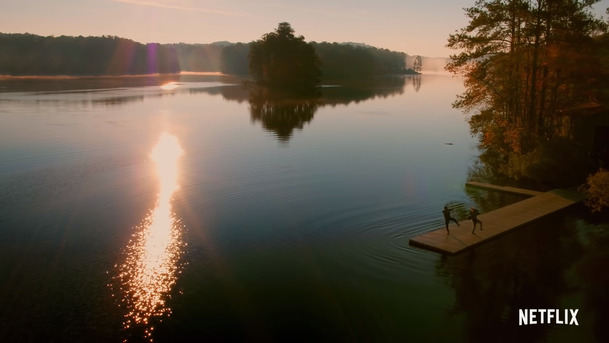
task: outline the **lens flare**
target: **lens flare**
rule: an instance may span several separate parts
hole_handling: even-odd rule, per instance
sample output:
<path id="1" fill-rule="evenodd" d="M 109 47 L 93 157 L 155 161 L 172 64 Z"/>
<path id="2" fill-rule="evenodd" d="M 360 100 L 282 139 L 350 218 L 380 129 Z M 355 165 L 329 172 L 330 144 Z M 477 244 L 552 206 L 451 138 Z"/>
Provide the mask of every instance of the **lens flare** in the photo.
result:
<path id="1" fill-rule="evenodd" d="M 171 202 L 173 195 L 178 188 L 178 162 L 183 153 L 176 137 L 163 132 L 157 144 L 152 150 L 149 157 L 155 164 L 160 187 L 156 205 L 142 223 L 136 227 L 131 239 L 125 250 L 125 260 L 118 268 L 117 282 L 121 294 L 120 299 L 121 307 L 125 307 L 127 312 L 124 316 L 123 326 L 125 330 L 139 328 L 142 332 L 144 339 L 152 340 L 152 333 L 154 329 L 152 321 L 153 317 L 160 317 L 171 314 L 171 310 L 166 302 L 181 270 L 180 260 L 185 244 L 182 239 L 183 226 L 173 212 Z"/>

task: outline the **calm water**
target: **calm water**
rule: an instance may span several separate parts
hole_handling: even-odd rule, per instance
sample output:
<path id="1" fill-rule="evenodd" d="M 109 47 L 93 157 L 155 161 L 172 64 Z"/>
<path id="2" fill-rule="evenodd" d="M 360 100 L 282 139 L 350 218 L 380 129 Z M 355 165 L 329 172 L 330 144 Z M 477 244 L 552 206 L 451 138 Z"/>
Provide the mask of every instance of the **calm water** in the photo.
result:
<path id="1" fill-rule="evenodd" d="M 487 211 L 520 198 L 463 187 L 476 160 L 477 148 L 462 114 L 449 106 L 463 88 L 459 80 L 444 76 L 382 79 L 372 85 L 326 86 L 318 99 L 300 100 L 247 91 L 238 80 L 216 75 L 184 75 L 180 77 L 17 80 L 0 80 L 0 335 L 3 341 L 210 341 L 359 341 L 363 342 L 446 341 L 608 341 L 609 296 L 606 266 L 609 261 L 608 225 L 576 209 L 537 223 L 467 253 L 449 258 L 407 245 L 410 237 L 442 226 L 441 207 L 450 203 L 461 217 L 471 205 Z M 579 326 L 518 326 L 518 308 L 579 308 Z"/>

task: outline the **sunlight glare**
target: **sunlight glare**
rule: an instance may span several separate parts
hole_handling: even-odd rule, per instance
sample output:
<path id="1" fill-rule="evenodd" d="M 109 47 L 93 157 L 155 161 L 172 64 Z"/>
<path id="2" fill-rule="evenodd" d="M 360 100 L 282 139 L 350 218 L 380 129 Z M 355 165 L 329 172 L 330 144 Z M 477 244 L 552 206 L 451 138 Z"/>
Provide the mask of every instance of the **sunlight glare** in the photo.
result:
<path id="1" fill-rule="evenodd" d="M 164 84 L 159 87 L 164 90 L 169 91 L 176 89 L 178 87 L 178 83 L 173 81 Z"/>
<path id="2" fill-rule="evenodd" d="M 163 133 L 149 155 L 150 159 L 155 165 L 160 185 L 160 189 L 155 207 L 138 227 L 126 249 L 126 260 L 119 268 L 119 273 L 118 277 L 122 294 L 122 302 L 128 310 L 124 317 L 123 328 L 128 329 L 134 326 L 143 326 L 147 335 L 153 328 L 151 318 L 170 314 L 171 310 L 165 303 L 181 269 L 179 262 L 185 244 L 182 240 L 182 226 L 172 209 L 171 201 L 174 193 L 178 188 L 178 162 L 183 153 L 176 136 Z"/>

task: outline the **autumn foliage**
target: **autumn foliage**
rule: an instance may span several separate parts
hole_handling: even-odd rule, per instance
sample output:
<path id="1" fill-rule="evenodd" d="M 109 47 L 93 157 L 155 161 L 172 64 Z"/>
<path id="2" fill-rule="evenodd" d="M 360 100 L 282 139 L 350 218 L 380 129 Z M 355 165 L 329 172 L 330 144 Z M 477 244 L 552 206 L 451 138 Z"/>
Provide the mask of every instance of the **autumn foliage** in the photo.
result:
<path id="1" fill-rule="evenodd" d="M 545 175 L 534 175 L 535 170 L 552 170 L 551 165 L 541 166 L 540 162 L 551 161 L 547 155 L 549 142 L 570 137 L 570 116 L 580 108 L 598 106 L 606 95 L 609 77 L 603 40 L 607 35 L 607 24 L 590 14 L 591 5 L 599 1 L 557 0 L 477 0 L 474 6 L 465 10 L 469 21 L 468 26 L 450 35 L 447 46 L 460 52 L 452 56 L 446 70 L 464 77 L 465 92 L 454 101 L 454 106 L 471 115 L 469 120 L 472 134 L 479 137 L 484 153 L 492 154 L 496 169 L 509 178 L 533 177 L 544 179 Z M 568 162 L 558 156 L 561 163 Z"/>

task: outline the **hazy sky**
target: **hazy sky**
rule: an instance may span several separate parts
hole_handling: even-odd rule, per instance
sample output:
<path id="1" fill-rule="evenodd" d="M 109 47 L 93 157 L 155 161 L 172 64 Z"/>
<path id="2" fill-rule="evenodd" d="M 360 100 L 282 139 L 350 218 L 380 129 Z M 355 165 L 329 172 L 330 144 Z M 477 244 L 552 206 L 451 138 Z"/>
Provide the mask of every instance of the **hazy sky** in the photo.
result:
<path id="1" fill-rule="evenodd" d="M 358 42 L 415 55 L 435 57 L 447 57 L 452 51 L 444 47 L 449 34 L 465 26 L 467 22 L 462 9 L 473 5 L 475 0 L 250 0 L 54 0 L 50 1 L 34 0 L 0 0 L 0 33 L 30 33 L 42 35 L 81 35 L 85 36 L 114 35 L 145 43 L 149 42 L 170 43 L 209 43 L 217 41 L 246 42 L 259 39 L 263 34 L 274 30 L 279 22 L 289 21 L 297 35 L 304 35 L 307 41 Z M 609 0 L 604 0 L 595 6 L 600 17 L 609 6 Z"/>

